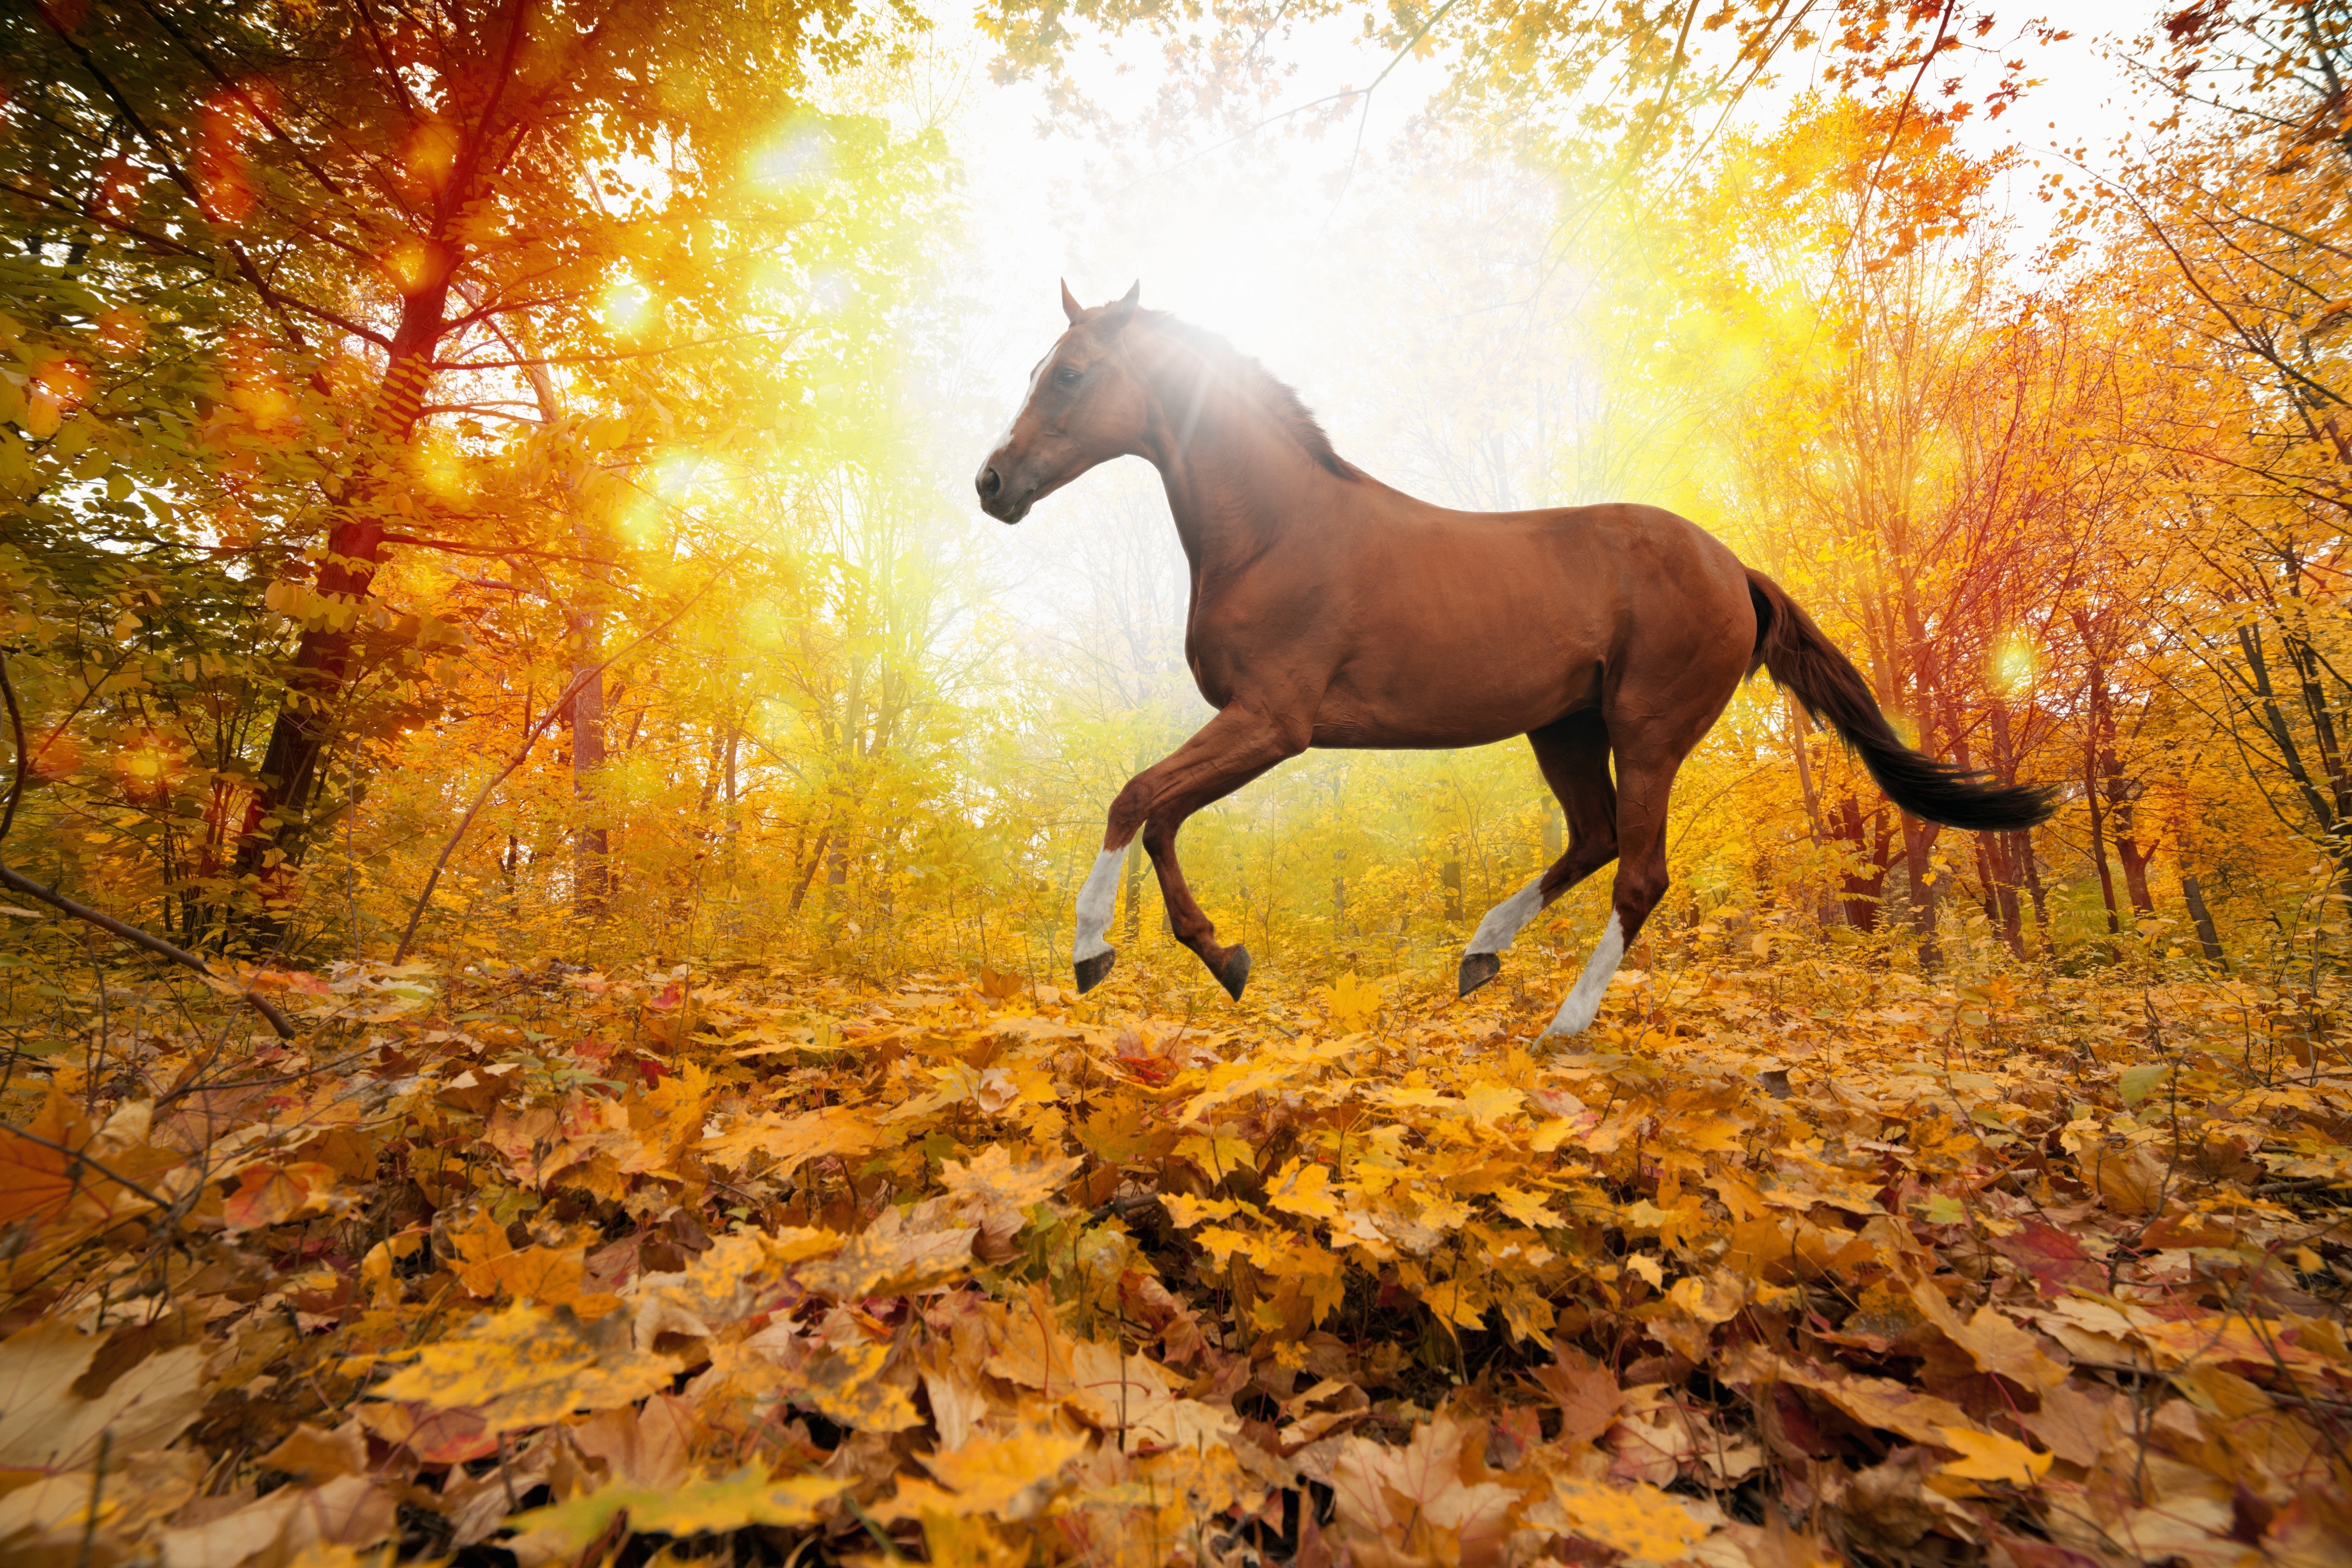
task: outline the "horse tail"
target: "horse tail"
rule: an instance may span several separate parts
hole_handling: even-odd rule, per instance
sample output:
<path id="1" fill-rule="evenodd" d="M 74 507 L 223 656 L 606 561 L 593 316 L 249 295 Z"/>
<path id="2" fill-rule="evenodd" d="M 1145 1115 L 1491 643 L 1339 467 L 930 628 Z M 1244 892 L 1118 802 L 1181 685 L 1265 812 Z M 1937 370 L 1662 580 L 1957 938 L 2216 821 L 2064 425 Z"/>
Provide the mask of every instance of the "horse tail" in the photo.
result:
<path id="1" fill-rule="evenodd" d="M 1860 672 L 1776 583 L 1752 568 L 1746 573 L 1759 624 L 1750 674 L 1762 666 L 1778 685 L 1794 693 L 1811 717 L 1828 721 L 1860 759 L 1885 795 L 1902 809 L 1926 821 L 1970 831 L 2019 830 L 2044 822 L 2054 810 L 2054 793 L 2044 787 L 1994 782 L 1906 747 L 1892 731 Z"/>

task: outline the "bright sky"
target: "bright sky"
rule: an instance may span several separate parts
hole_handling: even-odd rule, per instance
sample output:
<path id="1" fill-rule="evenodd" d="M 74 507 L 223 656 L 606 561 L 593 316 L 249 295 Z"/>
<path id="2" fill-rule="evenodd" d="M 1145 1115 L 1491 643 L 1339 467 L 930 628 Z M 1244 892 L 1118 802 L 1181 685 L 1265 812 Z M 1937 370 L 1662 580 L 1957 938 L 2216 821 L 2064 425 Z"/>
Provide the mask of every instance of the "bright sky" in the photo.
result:
<path id="1" fill-rule="evenodd" d="M 969 440 L 946 442 L 941 460 L 973 468 L 1020 398 L 1029 369 L 1063 328 L 1055 279 L 1066 277 L 1083 303 L 1100 303 L 1140 279 L 1143 301 L 1217 331 L 1301 388 L 1347 454 L 1367 451 L 1361 379 L 1392 340 L 1400 367 L 1407 342 L 1457 331 L 1466 312 L 1444 292 L 1366 294 L 1367 280 L 1382 283 L 1381 242 L 1401 189 L 1387 174 L 1414 119 L 1442 82 L 1438 65 L 1405 60 L 1347 124 L 1313 138 L 1274 129 L 1122 190 L 1089 173 L 1105 163 L 1103 149 L 1067 136 L 1041 136 L 1043 96 L 1028 84 L 997 87 L 977 68 L 955 131 L 971 176 L 970 289 L 991 310 L 969 353 L 966 395 L 989 405 L 985 414 L 955 416 L 944 437 L 969 422 Z M 2146 114 L 2111 49 L 2114 41 L 2151 25 L 2147 4 L 2069 0 L 2063 20 L 2075 37 L 2028 53 L 2038 86 L 1998 121 L 1973 120 L 1963 138 L 1979 153 L 2011 144 L 2055 167 L 2055 150 L 2089 146 L 2095 167 Z M 1094 475 L 1041 506 L 1013 540 L 974 540 L 988 557 L 1034 581 L 1067 576 L 1076 531 L 1096 527 L 1106 506 L 1132 510 L 1141 471 Z M 1337 27 L 1293 43 L 1297 69 L 1283 109 L 1373 79 L 1390 59 Z M 1106 61 L 1088 66 L 1088 84 L 1113 110 L 1144 102 L 1156 76 L 1150 48 L 1122 49 L 1139 68 L 1120 76 Z M 2029 195 L 2039 171 L 2028 167 L 2014 179 L 2012 213 L 2028 252 L 2040 238 L 2047 210 Z M 1790 61 L 1776 91 L 1752 96 L 1746 114 L 1769 121 L 1810 83 L 1805 62 Z M 940 17 L 940 48 L 984 61 L 987 47 L 961 15 Z M 1333 320 L 1360 321 L 1354 342 L 1334 342 Z M 1540 247 L 1541 205 L 1528 209 L 1528 245 Z M 1373 461 L 1374 471 L 1410 487 L 1412 475 Z M 1057 594 L 1045 593 L 1031 608 L 1049 619 Z M 1517 504 L 1547 503 L 1568 497 L 1513 496 Z M 1171 149 L 1158 167 L 1181 162 Z"/>

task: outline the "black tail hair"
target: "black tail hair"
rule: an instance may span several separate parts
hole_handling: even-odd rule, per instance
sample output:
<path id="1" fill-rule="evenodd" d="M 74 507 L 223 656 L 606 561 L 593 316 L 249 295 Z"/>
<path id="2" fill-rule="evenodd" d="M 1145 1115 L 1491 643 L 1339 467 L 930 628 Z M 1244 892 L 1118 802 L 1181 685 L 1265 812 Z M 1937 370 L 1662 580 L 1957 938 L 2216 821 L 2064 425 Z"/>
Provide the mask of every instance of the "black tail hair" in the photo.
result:
<path id="1" fill-rule="evenodd" d="M 1759 623 L 1751 672 L 1764 667 L 1777 684 L 1795 694 L 1810 714 L 1831 724 L 1862 762 L 1885 795 L 1902 809 L 1921 819 L 1966 831 L 2023 830 L 2047 819 L 2054 810 L 2055 793 L 2045 787 L 1993 782 L 1904 746 L 1888 724 L 1860 672 L 1776 583 L 1750 568 L 1747 574 Z"/>

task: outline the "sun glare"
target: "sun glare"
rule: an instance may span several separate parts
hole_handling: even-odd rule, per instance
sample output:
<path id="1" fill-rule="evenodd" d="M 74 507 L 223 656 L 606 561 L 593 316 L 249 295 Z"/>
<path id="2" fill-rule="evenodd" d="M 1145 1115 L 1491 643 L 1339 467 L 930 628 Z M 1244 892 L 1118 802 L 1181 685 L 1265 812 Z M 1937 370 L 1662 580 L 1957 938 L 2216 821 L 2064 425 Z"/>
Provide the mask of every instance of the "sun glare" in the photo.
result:
<path id="1" fill-rule="evenodd" d="M 657 314 L 652 294 L 639 284 L 625 281 L 614 284 L 605 292 L 601 317 L 608 330 L 618 336 L 633 336 L 650 325 Z"/>
<path id="2" fill-rule="evenodd" d="M 2035 674 L 2038 661 L 2032 644 L 2021 635 L 2011 634 L 2003 638 L 1994 650 L 1992 663 L 1995 681 L 2003 692 L 2013 696 L 2026 688 Z"/>
<path id="3" fill-rule="evenodd" d="M 830 143 L 822 128 L 814 125 L 797 125 L 782 131 L 750 158 L 750 174 L 754 181 L 772 192 L 780 193 L 824 177 L 829 172 L 832 160 Z"/>

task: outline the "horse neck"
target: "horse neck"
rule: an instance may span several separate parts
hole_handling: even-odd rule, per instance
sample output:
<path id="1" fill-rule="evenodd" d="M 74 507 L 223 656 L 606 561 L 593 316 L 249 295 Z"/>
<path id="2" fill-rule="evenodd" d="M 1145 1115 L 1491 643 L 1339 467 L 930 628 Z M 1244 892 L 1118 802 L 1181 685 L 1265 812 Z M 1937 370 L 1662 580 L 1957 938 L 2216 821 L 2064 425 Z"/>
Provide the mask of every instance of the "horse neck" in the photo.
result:
<path id="1" fill-rule="evenodd" d="M 1192 565 L 1195 595 L 1248 564 L 1272 545 L 1323 489 L 1341 482 L 1310 457 L 1271 413 L 1238 382 L 1239 374 L 1188 343 L 1160 336 L 1142 372 L 1154 403 L 1142 453 L 1160 472 L 1180 539 Z"/>

